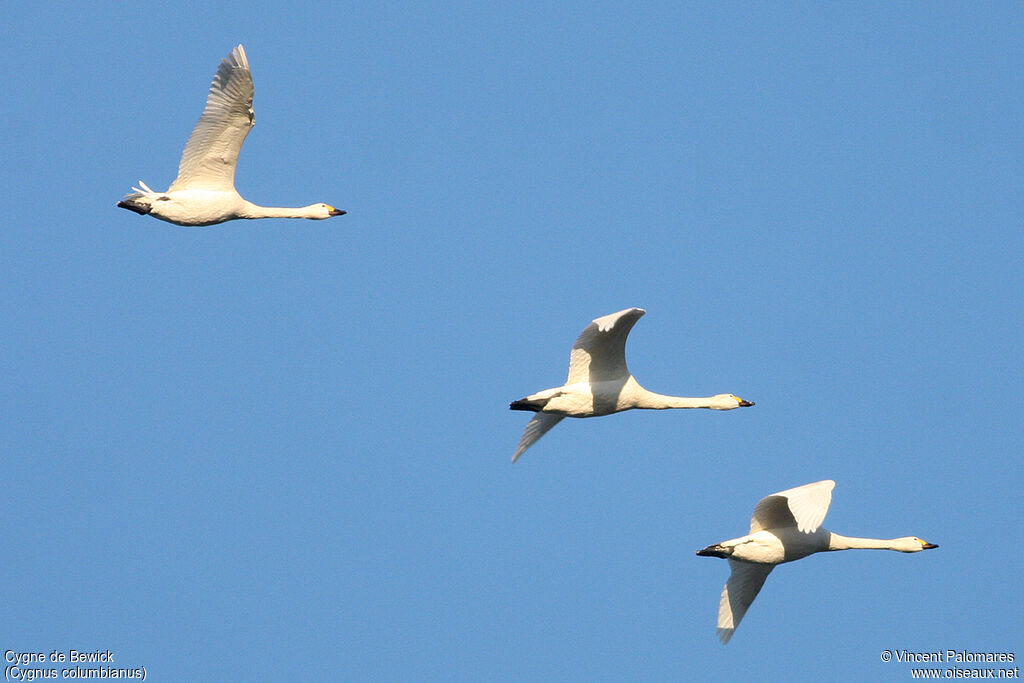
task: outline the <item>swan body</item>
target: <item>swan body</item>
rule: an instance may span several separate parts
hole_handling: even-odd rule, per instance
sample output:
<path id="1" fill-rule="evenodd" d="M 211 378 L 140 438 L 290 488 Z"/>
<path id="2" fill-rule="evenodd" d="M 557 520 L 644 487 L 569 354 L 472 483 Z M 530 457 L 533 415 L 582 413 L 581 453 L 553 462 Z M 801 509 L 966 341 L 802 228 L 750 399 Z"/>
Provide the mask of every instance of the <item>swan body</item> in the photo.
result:
<path id="1" fill-rule="evenodd" d="M 709 546 L 696 553 L 702 556 L 722 557 L 729 560 L 731 574 L 722 592 L 718 617 L 718 636 L 723 643 L 727 643 L 775 565 L 800 559 L 815 553 L 851 549 L 884 549 L 910 553 L 938 547 L 917 537 L 904 537 L 893 539 L 878 539 L 847 537 L 828 531 L 820 526 L 826 516 L 835 482 L 826 480 L 775 493 L 762 499 L 754 509 L 749 534 Z"/>
<path id="2" fill-rule="evenodd" d="M 539 392 L 511 403 L 509 409 L 531 411 L 538 414 L 528 424 L 512 458 L 513 463 L 537 440 L 564 417 L 595 417 L 636 408 L 642 409 L 701 408 L 729 410 L 754 404 L 729 393 L 700 398 L 677 397 L 657 394 L 642 387 L 629 372 L 625 357 L 626 338 L 635 323 L 646 312 L 639 308 L 631 308 L 598 318 L 585 328 L 572 347 L 568 377 L 564 385 Z"/>
<path id="3" fill-rule="evenodd" d="M 237 161 L 243 142 L 254 124 L 253 98 L 254 88 L 246 53 L 242 45 L 238 45 L 221 64 L 211 85 L 205 108 L 186 145 L 179 166 L 178 176 L 166 192 L 156 192 L 142 182 L 116 204 L 122 208 L 183 226 L 206 226 L 234 219 L 291 218 L 324 219 L 347 213 L 323 203 L 296 208 L 263 207 L 244 200 L 233 186 Z"/>

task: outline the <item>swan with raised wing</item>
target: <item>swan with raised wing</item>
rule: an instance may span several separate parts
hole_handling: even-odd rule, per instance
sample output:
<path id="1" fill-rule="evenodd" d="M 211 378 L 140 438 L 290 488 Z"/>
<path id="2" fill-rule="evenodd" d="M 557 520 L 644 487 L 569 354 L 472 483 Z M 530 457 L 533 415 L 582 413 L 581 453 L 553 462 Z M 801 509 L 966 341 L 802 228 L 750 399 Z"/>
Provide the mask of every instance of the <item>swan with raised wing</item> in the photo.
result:
<path id="1" fill-rule="evenodd" d="M 238 156 L 244 141 L 254 124 L 253 96 L 254 88 L 246 53 L 242 45 L 238 45 L 221 63 L 211 85 L 205 108 L 186 145 L 179 165 L 178 176 L 166 192 L 156 192 L 142 182 L 116 204 L 120 207 L 182 226 L 205 226 L 235 219 L 278 218 L 324 219 L 347 213 L 324 203 L 295 208 L 263 207 L 243 199 L 233 185 Z"/>
<path id="2" fill-rule="evenodd" d="M 840 536 L 821 527 L 830 504 L 835 481 L 825 480 L 771 494 L 758 502 L 753 513 L 748 535 L 718 543 L 697 551 L 697 555 L 729 559 L 731 574 L 722 592 L 719 607 L 717 633 L 723 644 L 728 642 L 771 571 L 778 564 L 797 560 L 819 552 L 853 549 L 882 549 L 913 553 L 939 547 L 916 537 L 904 537 L 893 539 L 875 539 Z"/>
<path id="3" fill-rule="evenodd" d="M 645 311 L 639 308 L 630 308 L 596 319 L 583 330 L 572 347 L 568 377 L 564 385 L 536 393 L 511 403 L 509 409 L 537 412 L 536 416 L 529 422 L 512 458 L 513 463 L 536 441 L 565 417 L 594 417 L 632 409 L 707 408 L 717 410 L 729 410 L 754 404 L 730 393 L 701 398 L 680 397 L 657 394 L 642 387 L 629 372 L 625 357 L 625 344 L 629 332 Z"/>

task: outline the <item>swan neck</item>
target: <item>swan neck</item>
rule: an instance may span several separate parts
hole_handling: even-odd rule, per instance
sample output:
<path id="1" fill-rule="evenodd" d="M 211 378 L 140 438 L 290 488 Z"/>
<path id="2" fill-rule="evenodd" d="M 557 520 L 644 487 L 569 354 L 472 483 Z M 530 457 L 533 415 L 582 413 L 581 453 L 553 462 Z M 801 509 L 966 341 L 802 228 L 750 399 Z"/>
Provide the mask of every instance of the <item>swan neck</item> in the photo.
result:
<path id="1" fill-rule="evenodd" d="M 289 207 L 265 207 L 246 202 L 246 205 L 240 214 L 241 218 L 251 219 L 268 218 L 305 218 L 310 217 L 308 207 L 295 208 Z"/>
<path id="2" fill-rule="evenodd" d="M 700 397 L 696 398 L 686 397 L 681 397 L 659 394 L 642 389 L 638 402 L 640 408 L 655 409 L 675 409 L 710 408 L 710 397 Z"/>
<path id="3" fill-rule="evenodd" d="M 833 551 L 851 549 L 880 549 L 895 550 L 894 540 L 890 539 L 879 539 L 852 537 L 843 536 L 835 533 L 831 533 L 829 543 L 829 550 Z"/>

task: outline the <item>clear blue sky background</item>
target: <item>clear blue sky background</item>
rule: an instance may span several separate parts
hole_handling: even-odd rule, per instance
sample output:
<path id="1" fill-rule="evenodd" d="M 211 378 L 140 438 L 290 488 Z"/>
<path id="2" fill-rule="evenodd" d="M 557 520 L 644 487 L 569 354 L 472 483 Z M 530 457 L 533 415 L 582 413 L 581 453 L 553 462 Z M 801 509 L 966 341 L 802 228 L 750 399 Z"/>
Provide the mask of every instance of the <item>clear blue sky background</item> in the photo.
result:
<path id="1" fill-rule="evenodd" d="M 880 662 L 882 649 L 1022 651 L 1021 522 L 1024 83 L 1024 11 L 1018 3 L 385 3 L 130 4 L 124 3 L 0 4 L 4 222 L 0 235 L 2 286 L 2 649 L 39 651 L 112 649 L 120 666 L 146 666 L 151 680 L 534 679 L 910 680 L 910 665 Z M 268 220 L 189 230 L 114 208 L 137 179 L 166 189 L 218 63 L 238 41 L 246 46 L 256 83 L 256 126 L 243 151 L 236 181 L 244 197 L 261 204 L 333 203 L 350 214 L 327 222 Z M 728 564 L 693 551 L 746 532 L 753 504 L 767 493 L 825 478 L 838 481 L 826 526 L 854 536 L 918 535 L 942 547 L 924 554 L 849 551 L 778 567 L 727 648 L 715 638 L 715 615 Z M 507 410 L 508 401 L 563 382 L 572 340 L 591 319 L 632 305 L 648 309 L 629 339 L 630 368 L 650 390 L 686 396 L 733 392 L 758 404 L 742 411 L 639 411 L 558 425 L 514 466 L 508 461 L 529 416 Z"/>

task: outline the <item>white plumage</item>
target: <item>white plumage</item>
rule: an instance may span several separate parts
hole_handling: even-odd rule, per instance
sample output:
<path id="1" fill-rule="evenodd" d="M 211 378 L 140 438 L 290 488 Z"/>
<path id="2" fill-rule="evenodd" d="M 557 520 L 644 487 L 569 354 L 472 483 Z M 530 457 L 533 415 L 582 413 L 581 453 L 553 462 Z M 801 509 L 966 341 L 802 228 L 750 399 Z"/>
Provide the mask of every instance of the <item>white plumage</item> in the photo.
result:
<path id="1" fill-rule="evenodd" d="M 760 500 L 754 508 L 748 535 L 709 546 L 697 552 L 698 555 L 721 557 L 729 560 L 731 574 L 721 594 L 717 632 L 722 642 L 727 643 L 760 590 L 768 575 L 777 564 L 793 561 L 818 552 L 852 549 L 886 549 L 909 553 L 939 547 L 916 537 L 903 537 L 895 539 L 873 539 L 840 536 L 821 527 L 830 505 L 834 481 L 824 480 L 772 494 Z"/>
<path id="2" fill-rule="evenodd" d="M 572 347 L 568 376 L 565 385 L 537 393 L 511 403 L 510 409 L 532 411 L 538 413 L 528 424 L 512 458 L 513 463 L 535 442 L 564 417 L 589 417 L 605 415 L 631 409 L 705 408 L 725 410 L 754 405 L 732 394 L 721 394 L 704 398 L 691 398 L 662 395 L 651 392 L 639 385 L 628 369 L 625 356 L 625 344 L 629 332 L 645 311 L 639 308 L 630 308 L 598 318 L 584 329 Z"/>
<path id="3" fill-rule="evenodd" d="M 243 199 L 234 187 L 234 178 L 239 154 L 244 141 L 254 124 L 253 96 L 254 88 L 246 53 L 242 45 L 237 45 L 227 59 L 222 60 L 211 85 L 205 108 L 186 145 L 180 163 L 177 177 L 166 192 L 155 192 L 142 181 L 116 205 L 143 215 L 151 215 L 162 220 L 185 226 L 205 226 L 234 219 L 279 218 L 324 219 L 346 213 L 322 202 L 298 208 L 261 207 Z"/>

